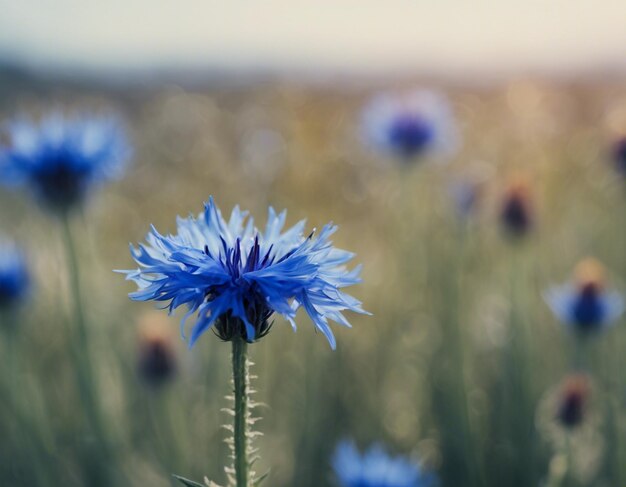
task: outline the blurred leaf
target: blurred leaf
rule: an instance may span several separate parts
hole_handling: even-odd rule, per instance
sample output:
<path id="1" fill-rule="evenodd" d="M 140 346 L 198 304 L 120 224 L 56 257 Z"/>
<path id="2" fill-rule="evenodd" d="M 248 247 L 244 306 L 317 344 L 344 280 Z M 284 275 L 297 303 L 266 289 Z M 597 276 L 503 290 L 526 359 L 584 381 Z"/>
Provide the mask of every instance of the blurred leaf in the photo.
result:
<path id="1" fill-rule="evenodd" d="M 255 480 L 253 484 L 254 486 L 255 487 L 259 487 L 263 482 L 269 475 L 270 474 L 270 470 L 269 470 Z"/>
<path id="2" fill-rule="evenodd" d="M 173 477 L 179 481 L 183 484 L 188 487 L 205 487 L 207 486 L 201 484 L 194 481 L 189 480 L 180 476 L 173 474 Z"/>

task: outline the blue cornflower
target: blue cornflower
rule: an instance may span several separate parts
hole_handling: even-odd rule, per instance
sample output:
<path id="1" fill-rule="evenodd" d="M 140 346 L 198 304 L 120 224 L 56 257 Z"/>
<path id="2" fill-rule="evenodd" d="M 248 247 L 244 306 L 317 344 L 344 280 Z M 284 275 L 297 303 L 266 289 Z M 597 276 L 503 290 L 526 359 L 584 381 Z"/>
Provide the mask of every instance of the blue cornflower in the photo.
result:
<path id="1" fill-rule="evenodd" d="M 605 289 L 604 268 L 595 259 L 587 259 L 579 263 L 576 269 L 574 282 L 551 288 L 545 294 L 546 301 L 558 319 L 570 326 L 576 331 L 582 334 L 599 331 L 604 329 L 618 318 L 624 312 L 624 299 L 618 292 Z"/>
<path id="2" fill-rule="evenodd" d="M 170 312 L 184 304 L 190 308 L 181 325 L 184 334 L 185 319 L 196 313 L 197 318 L 191 334 L 190 346 L 194 344 L 200 335 L 210 328 L 224 341 L 239 336 L 251 342 L 267 334 L 271 325 L 269 320 L 275 312 L 282 315 L 295 327 L 296 312 L 301 306 L 335 349 L 335 339 L 328 323 L 329 319 L 346 326 L 351 326 L 341 312 L 347 310 L 363 313 L 360 302 L 340 290 L 359 281 L 360 266 L 349 272 L 343 265 L 353 258 L 353 254 L 333 247 L 329 239 L 338 227 L 328 224 L 316 235 L 303 236 L 304 220 L 282 233 L 287 211 L 277 214 L 271 207 L 265 231 L 257 230 L 251 217 L 246 223 L 247 213 L 235 206 L 227 222 L 211 198 L 198 218 L 177 219 L 177 235 L 163 236 L 153 227 L 146 239 L 147 243 L 131 250 L 132 256 L 140 266 L 138 270 L 123 271 L 128 279 L 136 282 L 140 290 L 130 294 L 131 299 L 142 301 L 169 301 Z"/>
<path id="3" fill-rule="evenodd" d="M 365 109 L 363 115 L 363 129 L 366 140 L 379 150 L 396 156 L 403 160 L 407 161 L 429 153 L 448 153 L 456 149 L 458 136 L 451 111 L 445 98 L 436 93 L 424 90 L 420 90 L 403 95 L 383 94 L 374 98 Z"/>
<path id="4" fill-rule="evenodd" d="M 24 256 L 19 250 L 13 242 L 6 240 L 0 240 L 0 311 L 9 309 L 21 302 L 27 294 L 29 289 L 29 277 Z"/>
<path id="5" fill-rule="evenodd" d="M 434 474 L 424 473 L 419 466 L 403 458 L 394 458 L 389 456 L 380 445 L 375 445 L 362 455 L 358 451 L 353 443 L 344 441 L 340 443 L 334 455 L 333 466 L 341 487 L 434 487 L 437 483 Z"/>
<path id="6" fill-rule="evenodd" d="M 30 188 L 36 197 L 43 206 L 57 212 L 63 212 L 82 203 L 92 188 L 104 182 L 118 178 L 122 173 L 130 151 L 123 133 L 118 123 L 112 118 L 91 118 L 85 117 L 69 118 L 56 112 L 41 119 L 38 123 L 24 119 L 17 119 L 7 125 L 8 136 L 10 143 L 7 147 L 0 150 L 0 184 L 16 187 L 25 186 Z"/>

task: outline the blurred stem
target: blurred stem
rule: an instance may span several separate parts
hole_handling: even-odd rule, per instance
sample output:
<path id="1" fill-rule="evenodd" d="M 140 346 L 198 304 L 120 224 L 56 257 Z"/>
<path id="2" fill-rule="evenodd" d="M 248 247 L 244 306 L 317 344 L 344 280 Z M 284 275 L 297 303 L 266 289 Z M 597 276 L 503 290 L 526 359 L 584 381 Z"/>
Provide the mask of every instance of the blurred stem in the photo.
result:
<path id="1" fill-rule="evenodd" d="M 603 366 L 605 407 L 606 409 L 606 439 L 608 444 L 607 453 L 607 459 L 610 483 L 617 485 L 623 485 L 621 474 L 622 465 L 620 463 L 621 439 L 620 422 L 615 403 L 616 397 L 620 398 L 620 392 L 618 386 L 618 379 L 619 373 L 615 363 L 615 359 L 620 356 L 619 342 L 615 339 L 609 337 L 605 337 L 605 349 L 603 355 Z"/>
<path id="2" fill-rule="evenodd" d="M 299 462 L 297 466 L 300 472 L 299 478 L 306 479 L 305 487 L 314 485 L 314 464 L 319 461 L 324 461 L 326 458 L 320 458 L 320 449 L 309 439 L 315 435 L 315 428 L 316 414 L 320 406 L 316 402 L 315 385 L 319 368 L 309 367 L 304 370 L 304 403 L 301 410 L 297 412 L 296 416 L 299 422 L 304 421 L 303 428 L 303 432 L 298 443 L 298 458 L 307 460 Z M 317 348 L 307 345 L 302 353 L 307 364 L 317 363 L 316 356 L 316 352 Z M 338 377 L 335 377 L 338 383 L 341 383 Z M 340 355 L 336 358 L 340 360 Z"/>
<path id="3" fill-rule="evenodd" d="M 444 252 L 438 253 L 432 250 L 432 260 L 440 259 L 447 268 L 445 273 L 433 274 L 433 282 L 438 286 L 437 293 L 440 298 L 437 307 L 437 313 L 442 326 L 442 339 L 432 365 L 431 389 L 433 411 L 442 439 L 442 453 L 444 464 L 441 474 L 443 483 L 447 485 L 463 485 L 467 487 L 476 487 L 484 485 L 483 471 L 479 456 L 480 448 L 478 437 L 474 435 L 470 417 L 466 377 L 465 336 L 465 323 L 463 287 L 467 252 L 467 228 L 458 225 L 451 241 L 455 243 L 449 247 L 443 248 Z"/>
<path id="4" fill-rule="evenodd" d="M 242 337 L 235 337 L 232 342 L 232 357 L 234 392 L 234 428 L 233 432 L 234 436 L 234 466 L 236 483 L 236 487 L 249 487 L 249 464 L 247 456 L 248 450 L 248 411 L 249 379 L 247 357 L 247 343 Z"/>
<path id="5" fill-rule="evenodd" d="M 532 375 L 530 368 L 532 361 L 531 330 L 522 310 L 526 303 L 523 291 L 527 285 L 526 262 L 525 248 L 518 248 L 514 250 L 510 289 L 510 318 L 511 342 L 509 346 L 509 371 L 512 389 L 507 402 L 509 411 L 516 411 L 515 417 L 512 422 L 512 435 L 509 439 L 517 450 L 517 454 L 511 459 L 513 463 L 510 471 L 514 477 L 510 480 L 519 486 L 534 485 L 536 473 L 535 466 L 534 405 L 532 397 L 530 382 Z"/>
<path id="6" fill-rule="evenodd" d="M 452 360 L 457 382 L 455 386 L 458 396 L 457 400 L 459 405 L 463 431 L 463 446 L 465 450 L 465 456 L 468 467 L 468 473 L 471 477 L 468 481 L 473 485 L 484 485 L 483 473 L 478 458 L 478 448 L 474 448 L 473 435 L 469 411 L 467 388 L 465 377 L 465 359 L 463 345 L 465 338 L 461 327 L 459 311 L 462 307 L 462 283 L 467 251 L 467 227 L 462 225 L 457 236 L 459 244 L 456 254 L 455 268 L 453 273 L 454 279 L 452 286 L 452 295 L 450 299 L 450 305 L 454 313 L 450 325 L 450 339 L 452 346 Z"/>
<path id="7" fill-rule="evenodd" d="M 157 444 L 155 449 L 160 457 L 160 461 L 168 472 L 176 471 L 181 469 L 180 460 L 181 461 L 179 436 L 173 423 L 175 416 L 171 410 L 170 405 L 170 391 L 160 387 L 159 390 L 149 390 L 147 396 L 146 405 L 152 425 L 151 426 L 154 433 Z M 171 384 L 163 385 L 165 388 Z"/>
<path id="8" fill-rule="evenodd" d="M 575 333 L 573 337 L 574 343 L 574 352 L 572 362 L 572 367 L 574 371 L 582 371 L 586 370 L 587 354 L 586 346 L 587 342 L 586 337 L 582 336 L 578 333 Z"/>
<path id="9" fill-rule="evenodd" d="M 73 309 L 74 329 L 70 333 L 71 348 L 74 361 L 74 369 L 81 398 L 90 425 L 96 438 L 98 450 L 94 460 L 98 465 L 109 460 L 110 450 L 99 404 L 97 400 L 97 384 L 91 358 L 89 337 L 82 302 L 79 266 L 75 242 L 72 232 L 70 219 L 68 214 L 64 214 L 62 221 L 62 230 L 68 268 L 70 291 Z M 90 476 L 94 477 L 96 485 L 110 485 L 107 478 L 109 469 L 107 464 L 104 468 L 96 468 L 94 476 L 90 471 Z"/>
<path id="10" fill-rule="evenodd" d="M 626 458 L 623 438 L 623 417 L 620 413 L 624 410 L 624 387 L 623 380 L 624 374 L 620 373 L 623 368 L 623 326 L 618 322 L 615 330 L 605 331 L 599 363 L 603 392 L 604 403 L 604 432 L 606 444 L 605 463 L 605 472 L 610 485 L 624 485 L 624 477 L 626 477 Z M 623 250 L 626 244 L 626 225 L 619 224 L 619 234 L 616 239 L 619 243 L 618 247 L 621 252 L 621 258 L 618 262 L 617 268 L 621 269 L 622 278 L 626 277 L 626 254 Z M 626 211 L 626 205 L 620 209 Z"/>
<path id="11" fill-rule="evenodd" d="M 5 353 L 7 357 L 7 365 L 9 406 L 11 413 L 11 419 L 16 429 L 15 436 L 12 440 L 14 461 L 22 461 L 21 455 L 28 459 L 27 462 L 40 486 L 50 485 L 50 479 L 43 474 L 44 470 L 42 466 L 49 456 L 43 437 L 43 427 L 39 422 L 31 407 L 29 412 L 29 399 L 25 393 L 28 389 L 21 379 L 22 369 L 21 352 L 21 331 L 22 323 L 20 323 L 17 309 L 13 308 L 1 314 L 0 326 L 5 333 Z"/>
<path id="12" fill-rule="evenodd" d="M 566 434 L 565 447 L 566 469 L 564 473 L 564 476 L 562 484 L 565 487 L 573 487 L 573 478 L 572 471 L 573 461 L 572 440 L 569 432 Z"/>
<path id="13" fill-rule="evenodd" d="M 21 407 L 19 395 L 21 390 L 18 377 L 20 373 L 19 356 L 19 339 L 18 335 L 19 331 L 19 325 L 16 311 L 13 308 L 4 314 L 6 323 L 2 323 L 5 334 L 7 353 L 8 368 L 10 377 L 9 382 L 10 393 L 17 407 Z"/>
<path id="14" fill-rule="evenodd" d="M 21 413 L 14 420 L 18 429 L 10 431 L 11 435 L 11 440 L 14 450 L 18 450 L 23 449 L 24 445 L 21 441 L 24 431 L 19 431 L 26 424 L 30 425 L 28 420 L 23 413 L 24 411 L 21 399 L 21 393 L 22 389 L 19 385 L 19 367 L 18 362 L 19 356 L 17 348 L 18 330 L 17 316 L 14 308 L 2 313 L 2 322 L 0 324 L 4 333 L 4 351 L 7 359 L 5 376 L 3 377 L 8 379 L 6 383 L 8 400 L 9 405 L 12 411 Z M 14 453 L 19 459 L 21 451 L 14 451 Z"/>
<path id="15" fill-rule="evenodd" d="M 545 483 L 545 487 L 573 487 L 573 477 L 571 473 L 573 463 L 573 455 L 571 443 L 571 439 L 568 432 L 565 442 L 561 445 L 552 457 L 548 465 L 549 467 L 548 476 Z"/>

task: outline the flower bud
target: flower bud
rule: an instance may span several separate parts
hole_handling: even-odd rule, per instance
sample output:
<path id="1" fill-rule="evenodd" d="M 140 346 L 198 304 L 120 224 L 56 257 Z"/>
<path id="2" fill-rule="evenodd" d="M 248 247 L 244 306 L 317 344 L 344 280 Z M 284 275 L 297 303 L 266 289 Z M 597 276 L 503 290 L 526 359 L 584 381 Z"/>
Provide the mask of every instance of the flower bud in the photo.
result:
<path id="1" fill-rule="evenodd" d="M 161 386 L 173 377 L 177 368 L 177 356 L 171 329 L 167 319 L 157 312 L 149 312 L 140 319 L 138 343 L 138 371 L 143 380 L 148 384 L 155 387 Z"/>
<path id="2" fill-rule="evenodd" d="M 501 224 L 508 235 L 517 238 L 523 237 L 529 232 L 533 225 L 534 218 L 530 190 L 530 186 L 527 179 L 521 176 L 516 176 L 509 184 L 503 198 L 500 214 Z"/>
<path id="3" fill-rule="evenodd" d="M 559 394 L 559 399 L 557 417 L 561 424 L 568 428 L 573 428 L 580 425 L 583 421 L 585 417 L 585 413 L 591 390 L 589 380 L 587 376 L 583 374 L 572 374 L 565 379 Z"/>

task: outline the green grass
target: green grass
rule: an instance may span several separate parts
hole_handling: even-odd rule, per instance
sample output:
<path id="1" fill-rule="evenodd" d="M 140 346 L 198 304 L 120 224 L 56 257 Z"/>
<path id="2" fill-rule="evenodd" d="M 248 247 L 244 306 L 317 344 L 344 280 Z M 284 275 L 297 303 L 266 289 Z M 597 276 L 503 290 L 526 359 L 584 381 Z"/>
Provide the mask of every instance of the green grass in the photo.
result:
<path id="1" fill-rule="evenodd" d="M 120 486 L 175 486 L 171 473 L 198 480 L 206 476 L 224 485 L 228 451 L 221 426 L 231 419 L 220 410 L 229 406 L 230 346 L 207 333 L 190 352 L 178 337 L 179 316 L 169 318 L 179 364 L 177 377 L 159 390 L 148 387 L 137 374 L 137 323 L 153 306 L 130 302 L 126 294 L 134 288 L 111 269 L 134 267 L 126 245 L 142 240 L 151 222 L 164 232 L 174 230 L 175 216 L 198 212 L 211 193 L 224 212 L 237 203 L 250 211 L 263 226 L 268 204 L 289 210 L 288 223 L 306 217 L 310 229 L 331 220 L 341 226 L 334 243 L 358 254 L 356 261 L 364 264 L 363 283 L 353 290 L 373 316 L 354 316 L 352 331 L 335 326 L 339 349 L 334 353 L 303 315 L 296 334 L 279 318 L 269 336 L 248 348 L 263 416 L 257 427 L 265 434 L 258 441 L 262 456 L 256 472 L 272 471 L 265 486 L 315 487 L 335 485 L 329 462 L 337 440 L 352 436 L 362 445 L 382 440 L 395 452 L 409 454 L 440 474 L 444 487 L 536 486 L 545 479 L 550 487 L 617 486 L 626 483 L 626 324 L 623 320 L 587 348 L 594 390 L 586 423 L 568 439 L 555 423 L 554 389 L 569 370 L 574 345 L 542 301 L 541 292 L 552 283 L 563 281 L 580 258 L 593 254 L 607 266 L 612 282 L 623 290 L 626 273 L 626 190 L 605 157 L 608 130 L 603 121 L 606 108 L 626 101 L 626 89 L 599 83 L 573 86 L 545 83 L 448 89 L 463 132 L 463 149 L 447 164 L 426 163 L 403 168 L 364 149 L 357 128 L 359 109 L 375 89 L 274 83 L 235 89 L 164 86 L 118 91 L 54 83 L 36 82 L 1 86 L 3 118 L 19 110 L 43 110 L 55 102 L 80 107 L 112 107 L 127 117 L 136 148 L 134 163 L 125 180 L 105 189 L 73 224 L 81 269 L 82 291 L 100 405 L 114 454 L 93 457 L 95 439 L 88 435 L 72 368 L 67 322 L 72 306 L 61 228 L 19 193 L 0 192 L 0 230 L 22 241 L 30 257 L 36 286 L 31 300 L 14 318 L 17 337 L 2 336 L 3 365 L 0 371 L 0 485 L 82 486 L 85 473 L 107 458 Z M 537 227 L 524 241 L 513 243 L 504 238 L 497 222 L 500 199 L 510 173 L 522 170 L 531 176 Z M 458 221 L 448 196 L 449 181 L 478 166 L 489 175 L 475 216 L 467 225 Z M 257 129 L 274 131 L 282 141 L 265 152 L 241 147 Z M 559 467 L 574 457 L 577 467 L 559 478 Z"/>

